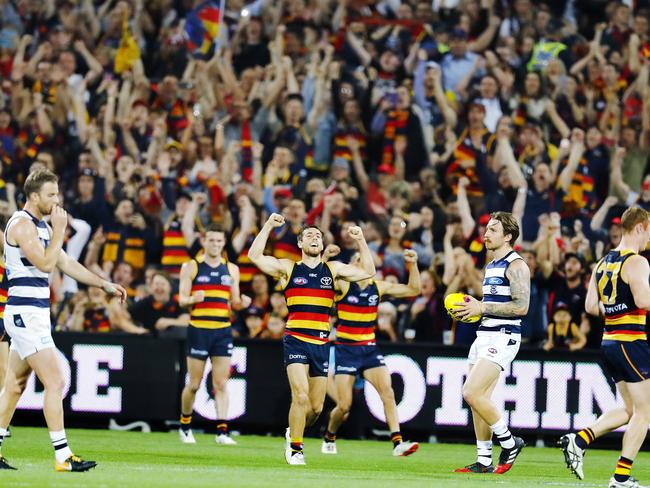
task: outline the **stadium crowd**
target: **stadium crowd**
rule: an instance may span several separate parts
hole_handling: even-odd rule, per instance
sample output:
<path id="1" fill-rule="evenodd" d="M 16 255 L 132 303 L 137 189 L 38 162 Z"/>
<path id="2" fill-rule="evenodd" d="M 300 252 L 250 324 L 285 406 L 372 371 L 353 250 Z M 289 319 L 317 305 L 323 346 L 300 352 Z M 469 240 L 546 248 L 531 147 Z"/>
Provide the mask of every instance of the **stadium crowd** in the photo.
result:
<path id="1" fill-rule="evenodd" d="M 300 259 L 295 237 L 304 223 L 316 223 L 339 252 L 337 259 L 348 261 L 356 251 L 346 229 L 360 223 L 384 279 L 406 281 L 403 249 L 416 249 L 422 274 L 422 294 L 414 300 L 386 300 L 379 306 L 378 333 L 381 340 L 470 344 L 476 325 L 454 323 L 444 310 L 443 297 L 456 290 L 480 297 L 486 256 L 482 236 L 490 211 L 512 211 L 522 224 L 518 248 L 532 271 L 531 304 L 523 326 L 524 340 L 545 349 L 599 347 L 601 320 L 584 312 L 585 285 L 594 262 L 621 239 L 620 213 L 633 202 L 650 209 L 650 91 L 650 11 L 648 2 L 561 0 L 283 0 L 226 0 L 224 20 L 209 52 L 192 42 L 192 30 L 211 27 L 200 20 L 209 3 L 186 0 L 0 0 L 0 212 L 3 220 L 24 203 L 21 186 L 30 170 L 41 164 L 60 174 L 70 233 L 64 248 L 92 269 L 129 289 L 129 302 L 123 306 L 96 290 L 79 290 L 74 280 L 53 278 L 53 313 L 57 330 L 181 335 L 190 315 L 175 300 L 180 265 L 198 252 L 201 228 L 214 221 L 228 230 L 228 259 L 240 266 L 242 291 L 252 297 L 252 305 L 233 318 L 239 336 L 281 339 L 288 309 L 280 292 L 245 256 L 256 233 L 270 212 L 281 211 L 288 223 L 272 240 L 274 256 Z"/>

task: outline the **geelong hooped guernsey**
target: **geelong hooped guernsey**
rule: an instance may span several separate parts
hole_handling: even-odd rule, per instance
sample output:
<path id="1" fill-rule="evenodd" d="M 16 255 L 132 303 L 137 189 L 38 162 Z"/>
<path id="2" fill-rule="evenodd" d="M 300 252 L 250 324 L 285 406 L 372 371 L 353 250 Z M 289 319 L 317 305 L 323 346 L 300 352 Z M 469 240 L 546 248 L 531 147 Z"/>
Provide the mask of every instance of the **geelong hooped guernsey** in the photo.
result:
<path id="1" fill-rule="evenodd" d="M 629 258 L 637 254 L 630 250 L 615 251 L 608 253 L 597 265 L 595 269 L 596 282 L 600 301 L 604 304 L 605 314 L 605 325 L 603 335 L 603 341 L 614 341 L 629 342 L 639 340 L 646 340 L 645 326 L 646 322 L 646 310 L 640 309 L 636 306 L 629 284 L 624 282 L 621 275 L 621 271 L 624 264 Z"/>
<path id="2" fill-rule="evenodd" d="M 31 220 L 36 226 L 39 239 L 45 248 L 49 245 L 51 237 L 50 230 L 44 221 L 38 219 L 25 210 L 19 210 L 12 215 L 6 226 L 4 237 L 4 257 L 6 273 L 5 278 L 7 282 L 8 292 L 6 307 L 6 312 L 16 314 L 23 312 L 49 311 L 50 303 L 50 293 L 48 279 L 49 274 L 40 270 L 29 261 L 23 253 L 19 246 L 8 244 L 7 233 L 12 225 L 19 219 L 24 218 Z"/>
<path id="3" fill-rule="evenodd" d="M 336 332 L 336 345 L 372 345 L 376 344 L 375 329 L 377 321 L 377 313 L 380 295 L 376 282 L 372 281 L 363 290 L 358 283 L 349 283 L 346 293 L 341 296 L 337 297 L 337 310 L 338 318 Z"/>
<path id="4" fill-rule="evenodd" d="M 204 301 L 193 305 L 190 314 L 190 325 L 197 328 L 210 329 L 219 329 L 231 326 L 229 304 L 231 297 L 231 285 L 232 279 L 225 259 L 221 259 L 219 266 L 213 267 L 201 260 L 197 260 L 197 272 L 192 282 L 191 294 L 201 291 L 206 295 Z"/>
<path id="5" fill-rule="evenodd" d="M 483 285 L 483 303 L 502 303 L 512 301 L 510 282 L 506 274 L 507 269 L 512 262 L 518 259 L 523 259 L 515 251 L 511 251 L 501 259 L 491 261 L 486 267 Z M 516 335 L 521 333 L 521 317 L 501 317 L 496 315 L 484 314 L 480 325 L 478 329 L 478 333 L 487 332 L 501 332 Z"/>
<path id="6" fill-rule="evenodd" d="M 300 340 L 314 344 L 324 344 L 328 342 L 330 328 L 329 317 L 334 301 L 333 275 L 328 264 L 321 262 L 315 268 L 311 268 L 301 262 L 296 262 L 293 266 L 284 289 L 289 313 L 285 330 L 286 334 L 295 337 Z"/>

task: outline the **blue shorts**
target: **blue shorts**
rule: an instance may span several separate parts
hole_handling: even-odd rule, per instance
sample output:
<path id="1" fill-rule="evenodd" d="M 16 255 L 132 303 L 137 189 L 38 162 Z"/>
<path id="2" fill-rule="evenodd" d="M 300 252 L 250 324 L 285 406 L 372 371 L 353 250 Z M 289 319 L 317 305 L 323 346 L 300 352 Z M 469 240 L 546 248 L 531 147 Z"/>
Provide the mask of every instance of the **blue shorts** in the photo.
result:
<path id="1" fill-rule="evenodd" d="M 622 381 L 630 383 L 640 382 L 650 378 L 650 347 L 645 340 L 638 340 L 630 342 L 613 341 L 605 340 L 602 344 L 601 349 L 603 353 L 605 366 L 615 383 Z"/>
<path id="2" fill-rule="evenodd" d="M 340 374 L 355 375 L 369 369 L 386 366 L 383 354 L 376 345 L 367 345 L 361 346 L 336 344 L 335 349 L 335 359 L 336 361 L 335 374 Z"/>
<path id="3" fill-rule="evenodd" d="M 289 335 L 285 335 L 283 340 L 284 360 L 285 368 L 290 364 L 297 363 L 309 365 L 309 376 L 314 377 L 324 377 L 328 375 L 330 343 L 318 344 L 312 344 L 301 340 Z"/>
<path id="4" fill-rule="evenodd" d="M 216 329 L 206 329 L 189 326 L 187 333 L 187 356 L 197 359 L 205 360 L 209 357 L 231 357 L 233 348 L 232 332 L 231 327 Z"/>

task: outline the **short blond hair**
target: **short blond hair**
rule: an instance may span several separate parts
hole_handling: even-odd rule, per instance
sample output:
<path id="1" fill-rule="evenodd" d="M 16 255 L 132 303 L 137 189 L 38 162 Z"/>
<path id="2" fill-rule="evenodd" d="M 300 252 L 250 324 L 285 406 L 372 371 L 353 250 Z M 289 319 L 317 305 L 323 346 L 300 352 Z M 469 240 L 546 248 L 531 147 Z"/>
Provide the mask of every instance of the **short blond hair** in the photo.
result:
<path id="1" fill-rule="evenodd" d="M 648 225 L 650 218 L 650 212 L 638 206 L 632 206 L 626 210 L 623 214 L 621 218 L 621 225 L 624 233 L 628 233 L 632 232 L 635 227 L 639 224 L 644 224 L 644 227 Z"/>

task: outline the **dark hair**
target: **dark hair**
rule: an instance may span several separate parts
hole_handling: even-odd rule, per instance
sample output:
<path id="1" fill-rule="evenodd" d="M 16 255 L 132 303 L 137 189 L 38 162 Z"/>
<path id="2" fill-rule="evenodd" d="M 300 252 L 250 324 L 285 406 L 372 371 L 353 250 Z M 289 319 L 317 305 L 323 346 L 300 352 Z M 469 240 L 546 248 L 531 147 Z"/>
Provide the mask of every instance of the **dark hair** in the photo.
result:
<path id="1" fill-rule="evenodd" d="M 518 238 L 520 233 L 519 225 L 516 219 L 512 213 L 499 211 L 490 214 L 490 218 L 499 221 L 503 227 L 504 235 L 511 234 L 510 245 L 514 245 Z"/>
<path id="2" fill-rule="evenodd" d="M 42 168 L 44 169 L 38 169 L 29 174 L 25 181 L 23 189 L 27 198 L 33 193 L 39 193 L 41 190 L 44 184 L 49 182 L 58 183 L 59 177 L 48 169 Z"/>
<path id="3" fill-rule="evenodd" d="M 155 270 L 151 276 L 151 280 L 153 280 L 156 276 L 160 276 L 164 279 L 170 284 L 172 283 L 171 279 L 169 275 L 166 271 L 162 270 Z"/>
<path id="4" fill-rule="evenodd" d="M 223 227 L 219 224 L 212 222 L 206 226 L 203 234 L 205 235 L 209 232 L 215 232 L 224 233 L 225 235 L 225 231 Z"/>
<path id="5" fill-rule="evenodd" d="M 638 206 L 632 206 L 626 210 L 623 214 L 621 218 L 621 225 L 623 229 L 624 233 L 629 233 L 639 224 L 643 224 L 647 225 L 650 218 L 650 212 Z"/>
<path id="6" fill-rule="evenodd" d="M 318 226 L 314 225 L 306 225 L 302 227 L 298 235 L 298 240 L 302 240 L 303 234 L 306 230 L 310 229 L 314 229 L 318 230 L 323 236 L 323 233 L 321 229 Z"/>

